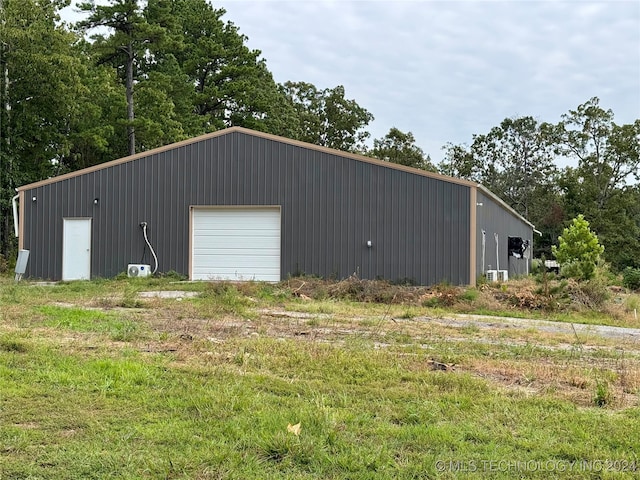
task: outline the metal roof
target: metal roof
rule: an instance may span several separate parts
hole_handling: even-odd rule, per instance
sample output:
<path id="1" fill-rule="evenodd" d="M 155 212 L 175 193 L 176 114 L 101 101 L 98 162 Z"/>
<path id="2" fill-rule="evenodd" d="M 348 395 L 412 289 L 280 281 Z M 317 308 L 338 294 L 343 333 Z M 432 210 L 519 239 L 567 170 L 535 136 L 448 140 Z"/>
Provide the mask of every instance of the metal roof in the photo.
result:
<path id="1" fill-rule="evenodd" d="M 436 173 L 418 169 L 365 156 L 321 146 L 236 126 L 221 130 L 132 155 L 40 181 L 16 188 L 18 192 L 50 184 L 96 171 L 157 154 L 173 149 L 203 141 L 212 138 L 237 132 L 244 134 L 267 139 L 286 144 L 292 145 L 352 159 L 356 161 L 368 163 L 436 179 L 455 184 L 477 188 L 498 202 L 506 210 L 530 226 L 535 230 L 535 226 L 522 216 L 495 194 L 481 184 Z"/>
<path id="2" fill-rule="evenodd" d="M 237 132 L 267 139 L 286 144 L 292 145 L 352 159 L 357 161 L 375 164 L 389 168 L 408 172 L 445 181 L 456 184 L 468 186 L 475 186 L 474 182 L 447 176 L 436 173 L 384 161 L 358 154 L 333 149 L 253 130 L 235 126 L 164 146 L 86 168 L 33 183 L 19 187 L 15 191 L 21 191 L 64 180 L 95 171 L 108 168 L 122 163 L 129 162 L 173 149 L 199 142 L 212 138 Z"/>

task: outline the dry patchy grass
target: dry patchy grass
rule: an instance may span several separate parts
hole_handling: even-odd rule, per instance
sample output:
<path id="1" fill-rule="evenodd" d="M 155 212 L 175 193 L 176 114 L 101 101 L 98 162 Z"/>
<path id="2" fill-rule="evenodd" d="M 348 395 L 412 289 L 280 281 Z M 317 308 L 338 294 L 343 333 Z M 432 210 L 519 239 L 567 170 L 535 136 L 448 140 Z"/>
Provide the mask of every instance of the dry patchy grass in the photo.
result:
<path id="1" fill-rule="evenodd" d="M 196 298 L 141 298 L 140 291 L 177 289 L 174 284 L 119 281 L 39 287 L 0 285 L 0 378 L 7 401 L 0 404 L 4 450 L 0 452 L 0 473 L 18 477 L 103 478 L 107 476 L 170 478 L 345 478 L 415 478 L 436 476 L 435 460 L 444 458 L 477 459 L 628 457 L 634 433 L 640 431 L 636 412 L 640 390 L 640 345 L 632 338 L 609 338 L 589 333 L 542 330 L 526 320 L 457 316 L 452 313 L 492 309 L 515 317 L 541 311 L 521 307 L 535 292 L 535 285 L 526 281 L 468 289 L 441 285 L 430 289 L 351 279 L 334 283 L 311 279 L 294 279 L 280 284 L 181 284 L 178 288 L 199 293 Z M 303 422 L 300 435 L 292 435 L 285 427 Z M 624 301 L 615 306 L 628 311 L 633 302 Z"/>

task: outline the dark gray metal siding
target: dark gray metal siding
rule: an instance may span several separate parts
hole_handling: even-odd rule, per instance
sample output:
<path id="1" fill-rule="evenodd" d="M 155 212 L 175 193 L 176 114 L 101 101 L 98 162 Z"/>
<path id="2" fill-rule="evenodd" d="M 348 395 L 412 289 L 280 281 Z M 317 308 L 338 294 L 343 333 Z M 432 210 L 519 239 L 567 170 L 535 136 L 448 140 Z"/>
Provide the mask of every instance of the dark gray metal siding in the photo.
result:
<path id="1" fill-rule="evenodd" d="M 127 264 L 141 262 L 145 245 L 139 223 L 147 221 L 150 240 L 158 255 L 161 272 L 173 270 L 187 275 L 189 252 L 189 205 L 280 205 L 282 214 L 281 265 L 282 276 L 304 273 L 327 277 L 344 278 L 354 273 L 363 278 L 410 279 L 423 285 L 445 281 L 458 284 L 469 284 L 470 262 L 470 187 L 240 132 L 225 134 L 25 191 L 24 248 L 31 250 L 28 272 L 31 277 L 61 279 L 62 223 L 64 217 L 93 217 L 91 277 L 110 277 L 124 271 Z M 372 249 L 365 246 L 368 239 L 373 242 Z"/>
<path id="2" fill-rule="evenodd" d="M 500 270 L 508 270 L 510 277 L 525 273 L 522 268 L 518 268 L 518 262 L 512 262 L 511 269 L 509 269 L 508 246 L 508 237 L 520 237 L 529 241 L 532 249 L 533 241 L 533 228 L 528 224 L 506 209 L 498 202 L 478 189 L 477 194 L 477 230 L 476 241 L 477 249 L 476 262 L 478 275 L 489 269 L 496 269 L 498 264 L 496 260 L 496 246 L 494 234 L 498 233 L 499 264 Z M 484 270 L 482 263 L 482 230 L 486 231 L 486 245 Z"/>

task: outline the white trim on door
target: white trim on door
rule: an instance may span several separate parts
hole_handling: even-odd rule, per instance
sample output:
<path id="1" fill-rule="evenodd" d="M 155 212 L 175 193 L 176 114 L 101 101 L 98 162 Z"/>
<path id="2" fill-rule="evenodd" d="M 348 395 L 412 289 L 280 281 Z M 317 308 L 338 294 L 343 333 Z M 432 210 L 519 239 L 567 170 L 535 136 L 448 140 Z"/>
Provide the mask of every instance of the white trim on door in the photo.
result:
<path id="1" fill-rule="evenodd" d="M 89 280 L 91 277 L 91 244 L 92 218 L 63 218 L 63 241 L 62 264 L 62 281 L 77 280 Z"/>

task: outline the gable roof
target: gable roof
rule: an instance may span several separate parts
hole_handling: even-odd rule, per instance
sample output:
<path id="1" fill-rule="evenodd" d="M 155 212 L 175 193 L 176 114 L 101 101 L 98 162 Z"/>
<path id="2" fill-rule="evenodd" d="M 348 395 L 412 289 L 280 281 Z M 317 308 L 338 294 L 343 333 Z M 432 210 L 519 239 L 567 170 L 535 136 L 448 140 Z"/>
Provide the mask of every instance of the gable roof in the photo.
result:
<path id="1" fill-rule="evenodd" d="M 235 126 L 175 143 L 96 165 L 22 186 L 17 188 L 18 192 L 54 183 L 71 178 L 140 159 L 178 148 L 236 132 L 281 143 L 330 154 L 358 161 L 407 172 L 465 186 L 475 186 L 475 182 L 455 178 L 402 165 L 392 163 L 358 154 L 351 153 L 270 134 Z"/>
<path id="2" fill-rule="evenodd" d="M 478 188 L 486 194 L 491 197 L 512 214 L 535 229 L 535 226 L 523 217 L 496 195 L 485 187 L 474 182 L 385 161 L 374 158 L 321 146 L 249 129 L 242 127 L 235 126 L 210 133 L 125 157 L 96 165 L 72 172 L 29 184 L 16 188 L 17 192 L 51 184 L 68 179 L 115 166 L 175 149 L 229 134 L 239 133 L 272 141 L 338 156 L 391 169 L 402 171 L 459 185 Z"/>
<path id="3" fill-rule="evenodd" d="M 535 225 L 530 222 L 509 205 L 497 195 L 481 184 L 476 184 L 478 189 L 482 191 L 482 193 L 489 197 L 498 203 L 502 208 L 506 210 L 519 219 L 530 226 L 535 232 L 541 235 L 541 232 L 535 229 Z"/>

